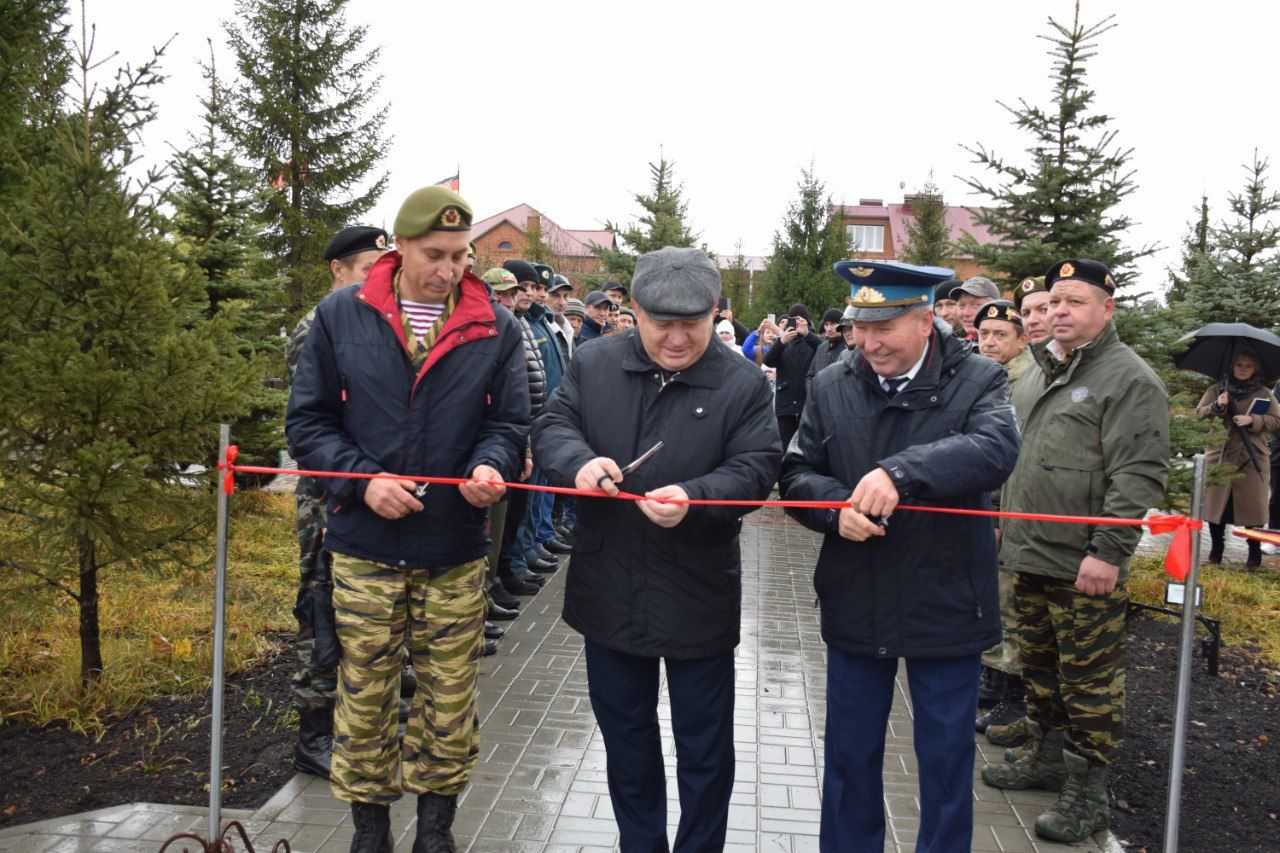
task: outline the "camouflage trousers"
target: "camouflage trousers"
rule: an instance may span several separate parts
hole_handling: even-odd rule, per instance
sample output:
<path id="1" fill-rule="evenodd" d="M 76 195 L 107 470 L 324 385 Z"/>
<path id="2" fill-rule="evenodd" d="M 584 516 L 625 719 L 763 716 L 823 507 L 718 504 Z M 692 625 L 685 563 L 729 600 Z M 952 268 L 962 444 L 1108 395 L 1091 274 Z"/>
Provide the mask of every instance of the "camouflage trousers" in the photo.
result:
<path id="1" fill-rule="evenodd" d="M 999 605 L 1003 638 L 1001 642 L 984 652 L 980 658 L 983 665 L 1014 677 L 1022 677 L 1022 668 L 1018 640 L 1018 623 L 1014 598 L 1014 573 L 1001 570 L 998 574 Z"/>
<path id="2" fill-rule="evenodd" d="M 1115 758 L 1123 738 L 1124 685 L 1124 651 L 1128 596 L 1122 585 L 1106 595 L 1090 596 L 1075 588 L 1074 581 L 1018 572 L 1015 577 L 1015 596 L 1028 716 L 1047 730 L 1063 730 L 1075 751 L 1094 761 L 1110 765 Z"/>
<path id="3" fill-rule="evenodd" d="M 403 569 L 334 553 L 334 603 L 341 648 L 331 779 L 334 796 L 349 802 L 391 803 L 404 792 L 455 795 L 465 787 L 478 754 L 478 719 L 475 696 L 478 662 L 482 653 L 485 604 L 481 588 L 485 567 L 484 558 L 442 570 Z M 406 639 L 418 683 L 401 748 L 397 738 L 400 663 Z"/>
<path id="4" fill-rule="evenodd" d="M 326 521 L 326 498 L 322 488 L 314 478 L 300 478 L 296 491 L 296 530 L 299 549 L 299 582 L 296 601 L 301 601 L 316 580 L 322 562 L 331 558 L 322 546 Z M 313 666 L 314 631 L 311 625 L 300 620 L 295 652 L 300 667 L 291 678 L 295 705 L 300 712 L 332 709 L 335 700 L 337 673 L 333 671 L 319 672 Z"/>

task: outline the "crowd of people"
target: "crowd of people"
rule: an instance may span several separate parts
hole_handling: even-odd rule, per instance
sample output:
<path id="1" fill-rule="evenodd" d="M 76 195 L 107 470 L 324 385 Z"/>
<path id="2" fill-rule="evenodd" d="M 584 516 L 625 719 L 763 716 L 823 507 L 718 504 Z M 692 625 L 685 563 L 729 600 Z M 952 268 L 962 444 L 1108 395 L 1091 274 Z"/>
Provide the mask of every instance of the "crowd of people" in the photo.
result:
<path id="1" fill-rule="evenodd" d="M 1099 527 L 896 510 L 900 505 L 1137 519 L 1162 501 L 1170 450 L 1168 397 L 1153 371 L 1116 337 L 1112 272 L 1092 259 L 1068 259 L 1017 285 L 1007 300 L 990 278 L 953 279 L 951 270 L 855 259 L 835 265 L 851 294 L 814 323 L 801 303 L 748 331 L 722 296 L 719 271 L 702 250 L 666 248 L 640 256 L 628 287 L 614 280 L 578 299 L 571 281 L 546 264 L 514 259 L 475 277 L 470 208 L 455 192 L 430 186 L 406 198 L 392 232 L 360 227 L 342 230 L 325 249 L 335 289 L 296 329 L 289 343 L 291 394 L 286 424 L 291 453 L 304 468 L 386 476 L 299 482 L 299 768 L 329 778 L 336 796 L 352 804 L 354 852 L 391 850 L 388 805 L 404 793 L 418 795 L 414 851 L 453 850 L 452 817 L 477 755 L 476 662 L 498 652 L 502 629 L 570 553 L 562 618 L 583 636 L 590 700 L 608 752 L 608 784 L 623 851 L 667 850 L 665 778 L 656 717 L 660 661 L 667 671 L 681 807 L 676 850 L 722 849 L 733 782 L 733 653 L 740 636 L 742 506 L 689 506 L 688 499 L 764 500 L 776 486 L 783 499 L 830 502 L 833 509 L 789 509 L 795 520 L 824 536 L 814 575 L 828 657 L 821 849 L 880 849 L 884 839 L 882 760 L 895 672 L 905 659 L 920 770 L 919 850 L 967 850 L 973 823 L 974 728 L 1010 750 L 980 775 L 993 788 L 1046 788 L 1060 797 L 1035 823 L 1042 837 L 1076 842 L 1109 825 L 1106 777 L 1123 737 L 1126 572 L 1140 535 L 1137 527 Z M 1247 413 L 1263 382 L 1256 354 L 1243 353 L 1225 386 L 1205 393 L 1200 417 L 1225 417 L 1264 459 L 1280 410 Z M 1261 524 L 1257 486 L 1231 486 L 1209 503 L 1217 558 L 1224 524 Z M 319 667 L 320 630 L 302 600 L 331 588 L 338 668 Z M 506 488 L 511 482 L 640 495 L 636 502 Z M 394 475 L 462 477 L 461 487 L 422 486 Z"/>

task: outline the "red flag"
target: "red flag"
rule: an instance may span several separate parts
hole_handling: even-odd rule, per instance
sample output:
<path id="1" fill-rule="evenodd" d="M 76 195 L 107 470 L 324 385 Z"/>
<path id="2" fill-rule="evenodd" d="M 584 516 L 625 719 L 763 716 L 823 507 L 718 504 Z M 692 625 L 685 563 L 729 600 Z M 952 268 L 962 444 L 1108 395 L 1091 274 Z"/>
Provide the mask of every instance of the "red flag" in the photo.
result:
<path id="1" fill-rule="evenodd" d="M 460 192 L 460 175 L 456 173 L 455 175 L 437 182 L 434 186 L 440 186 L 455 192 Z"/>
<path id="2" fill-rule="evenodd" d="M 1184 582 L 1191 565 L 1192 536 L 1189 527 L 1185 524 L 1179 526 L 1174 532 L 1165 560 L 1165 572 L 1178 581 Z"/>

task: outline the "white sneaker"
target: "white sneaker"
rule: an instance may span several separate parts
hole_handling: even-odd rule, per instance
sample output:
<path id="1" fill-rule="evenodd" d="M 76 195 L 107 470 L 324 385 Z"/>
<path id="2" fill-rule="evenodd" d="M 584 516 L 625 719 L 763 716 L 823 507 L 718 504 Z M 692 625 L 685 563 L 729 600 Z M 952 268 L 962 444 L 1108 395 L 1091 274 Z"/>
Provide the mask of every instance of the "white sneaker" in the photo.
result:
<path id="1" fill-rule="evenodd" d="M 1260 549 L 1263 554 L 1270 555 L 1274 555 L 1280 552 L 1280 545 L 1276 545 L 1268 543 L 1263 543 Z"/>

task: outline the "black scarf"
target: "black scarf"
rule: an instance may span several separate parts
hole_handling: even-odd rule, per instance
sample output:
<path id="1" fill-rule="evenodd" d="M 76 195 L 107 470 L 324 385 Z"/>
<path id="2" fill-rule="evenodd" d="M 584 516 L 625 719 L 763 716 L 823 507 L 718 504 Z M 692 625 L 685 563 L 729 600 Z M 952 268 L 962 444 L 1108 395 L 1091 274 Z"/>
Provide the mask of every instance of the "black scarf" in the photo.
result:
<path id="1" fill-rule="evenodd" d="M 1248 347 L 1239 347 L 1233 355 L 1233 364 L 1236 357 L 1243 355 L 1250 355 L 1259 366 L 1250 379 L 1242 381 L 1234 379 L 1234 369 L 1230 367 L 1225 382 L 1225 389 L 1232 404 L 1256 396 L 1262 387 L 1262 379 L 1260 365 L 1261 361 L 1253 350 Z"/>

